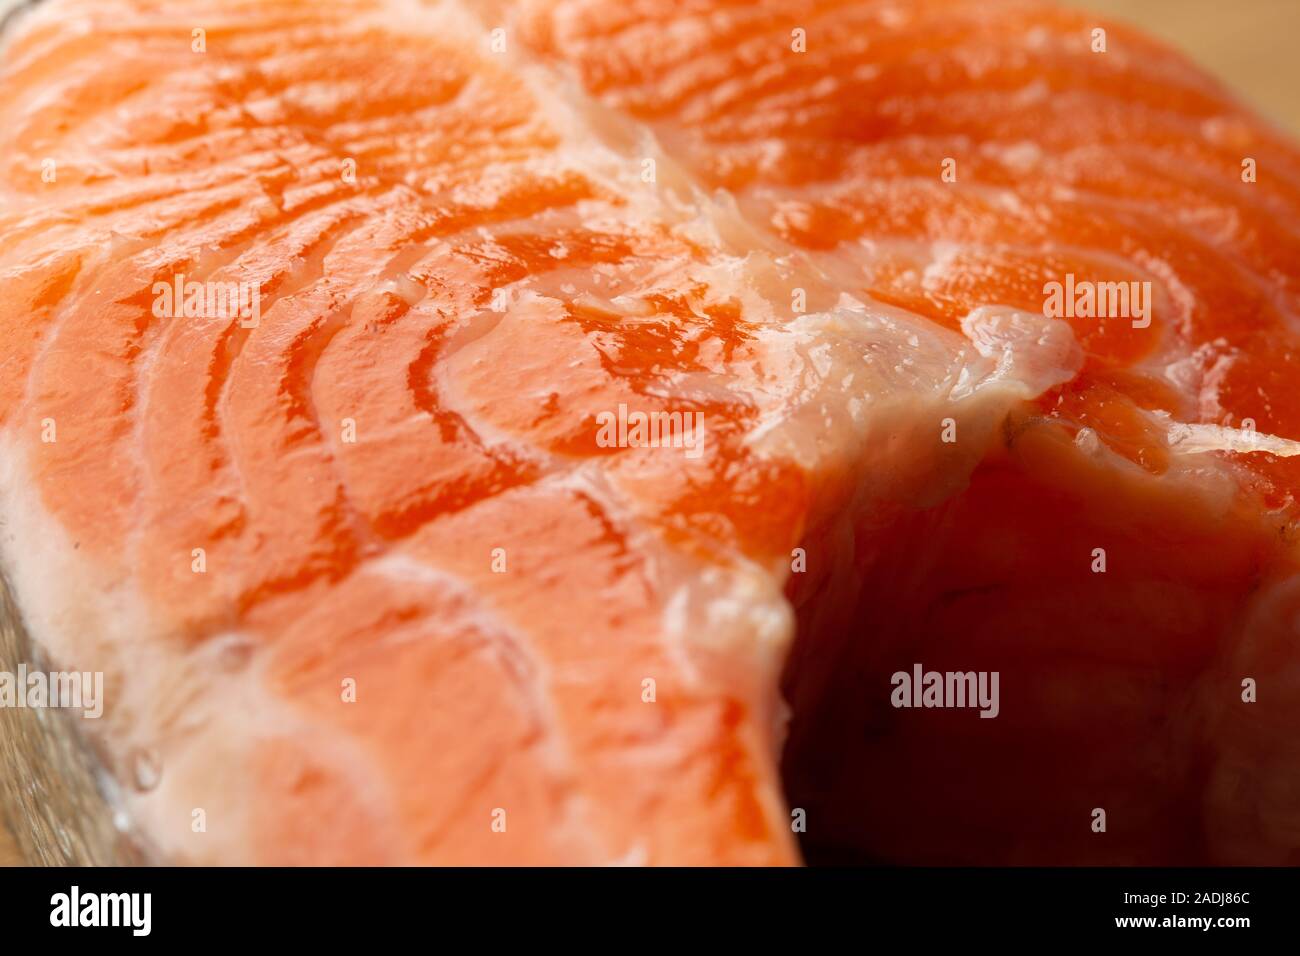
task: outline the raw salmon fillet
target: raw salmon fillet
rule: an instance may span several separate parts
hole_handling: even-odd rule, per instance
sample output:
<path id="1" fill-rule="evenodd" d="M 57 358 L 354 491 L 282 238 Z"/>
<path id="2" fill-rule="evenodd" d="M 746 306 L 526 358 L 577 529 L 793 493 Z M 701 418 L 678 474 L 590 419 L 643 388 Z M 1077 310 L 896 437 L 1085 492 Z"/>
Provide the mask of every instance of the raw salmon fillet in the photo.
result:
<path id="1" fill-rule="evenodd" d="M 1296 521 L 1300 471 L 1300 151 L 1179 56 L 1124 27 L 1034 1 L 964 0 L 311 0 L 47 0 L 7 27 L 0 59 L 0 539 L 12 652 L 105 678 L 103 718 L 77 722 L 74 756 L 9 756 L 42 782 L 11 815 L 31 859 L 283 864 L 1294 863 L 1300 862 L 1300 605 Z M 1000 713 L 894 707 L 890 676 L 914 667 L 1000 674 Z M 1150 283 L 1144 316 L 1048 310 L 1046 289 L 1075 284 Z M 186 286 L 257 290 L 256 317 L 187 300 Z M 680 429 L 669 443 L 605 426 L 655 414 Z"/>

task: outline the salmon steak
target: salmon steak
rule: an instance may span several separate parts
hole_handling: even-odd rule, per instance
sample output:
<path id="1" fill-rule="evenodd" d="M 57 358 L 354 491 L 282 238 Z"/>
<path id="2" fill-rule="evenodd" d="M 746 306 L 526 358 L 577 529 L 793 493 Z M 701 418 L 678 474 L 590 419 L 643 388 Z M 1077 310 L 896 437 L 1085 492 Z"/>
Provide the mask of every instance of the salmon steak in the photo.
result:
<path id="1" fill-rule="evenodd" d="M 43 0 L 12 15 L 0 40 L 0 804 L 23 858 L 34 863 L 573 865 L 994 864 L 1300 864 L 1300 148 L 1180 55 L 1124 25 L 1032 0 Z"/>

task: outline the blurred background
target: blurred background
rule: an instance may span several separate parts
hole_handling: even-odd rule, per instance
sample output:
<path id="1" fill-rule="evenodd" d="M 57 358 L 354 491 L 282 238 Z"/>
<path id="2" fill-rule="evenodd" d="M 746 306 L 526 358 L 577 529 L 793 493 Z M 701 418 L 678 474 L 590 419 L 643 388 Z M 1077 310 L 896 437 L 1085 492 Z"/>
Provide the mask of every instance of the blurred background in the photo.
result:
<path id="1" fill-rule="evenodd" d="M 1300 56 L 1294 48 L 1300 37 L 1300 0 L 1083 0 L 1057 0 L 1064 5 L 1092 11 L 1134 24 L 1178 47 L 1236 91 L 1245 102 L 1280 127 L 1300 136 Z"/>

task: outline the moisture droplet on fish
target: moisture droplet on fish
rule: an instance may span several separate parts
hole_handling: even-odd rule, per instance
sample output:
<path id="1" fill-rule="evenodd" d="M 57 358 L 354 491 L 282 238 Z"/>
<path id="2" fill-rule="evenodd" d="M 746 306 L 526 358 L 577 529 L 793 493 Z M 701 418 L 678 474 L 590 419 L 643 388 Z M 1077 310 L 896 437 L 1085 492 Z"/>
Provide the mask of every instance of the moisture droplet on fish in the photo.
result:
<path id="1" fill-rule="evenodd" d="M 136 750 L 131 759 L 131 772 L 133 785 L 138 792 L 149 792 L 158 785 L 161 773 L 161 763 L 156 753 L 150 750 Z"/>
<path id="2" fill-rule="evenodd" d="M 1077 447 L 1085 453 L 1091 455 L 1096 455 L 1100 454 L 1102 447 L 1100 439 L 1097 433 L 1091 428 L 1084 427 L 1080 429 L 1076 435 L 1074 440 Z"/>
<path id="3" fill-rule="evenodd" d="M 226 672 L 236 673 L 247 667 L 253 652 L 253 643 L 244 638 L 233 636 L 220 643 L 217 647 L 217 662 L 219 667 Z"/>

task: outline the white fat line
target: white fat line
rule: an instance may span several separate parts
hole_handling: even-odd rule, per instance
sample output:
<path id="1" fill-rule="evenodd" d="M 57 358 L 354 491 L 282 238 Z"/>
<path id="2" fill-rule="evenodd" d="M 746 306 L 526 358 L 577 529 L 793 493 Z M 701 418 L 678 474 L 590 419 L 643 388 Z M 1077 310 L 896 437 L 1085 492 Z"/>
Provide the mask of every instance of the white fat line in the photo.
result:
<path id="1" fill-rule="evenodd" d="M 1215 451 L 1224 451 L 1244 454 L 1258 452 L 1268 453 L 1281 457 L 1290 457 L 1300 455 L 1300 442 L 1272 435 L 1257 432 L 1252 429 L 1240 429 L 1209 424 L 1188 424 L 1176 423 L 1169 426 L 1167 433 L 1167 440 L 1170 447 L 1185 453 L 1201 453 Z"/>
<path id="2" fill-rule="evenodd" d="M 568 784 L 555 830 L 586 846 L 593 860 L 609 860 L 615 853 L 605 842 L 605 835 L 586 825 L 595 809 L 586 788 L 581 783 L 583 770 L 569 743 L 556 702 L 556 668 L 539 647 L 533 634 L 500 612 L 487 595 L 460 576 L 406 551 L 395 551 L 372 559 L 359 573 L 373 574 L 395 582 L 429 588 L 429 592 L 450 597 L 452 609 L 448 622 L 452 627 L 463 622 L 477 631 L 504 669 L 513 672 L 542 734 L 540 742 L 533 744 L 555 783 Z M 426 616 L 416 625 L 415 634 L 427 641 L 429 620 Z M 401 633 L 400 627 L 388 640 Z"/>

